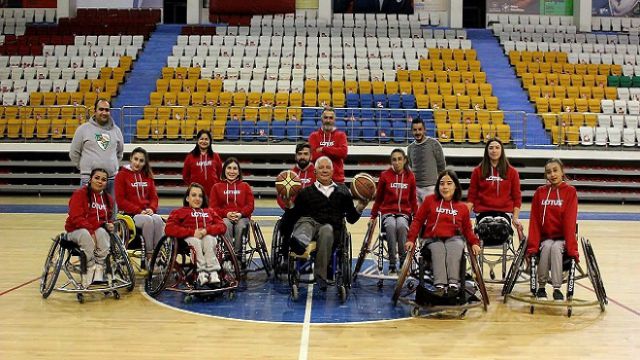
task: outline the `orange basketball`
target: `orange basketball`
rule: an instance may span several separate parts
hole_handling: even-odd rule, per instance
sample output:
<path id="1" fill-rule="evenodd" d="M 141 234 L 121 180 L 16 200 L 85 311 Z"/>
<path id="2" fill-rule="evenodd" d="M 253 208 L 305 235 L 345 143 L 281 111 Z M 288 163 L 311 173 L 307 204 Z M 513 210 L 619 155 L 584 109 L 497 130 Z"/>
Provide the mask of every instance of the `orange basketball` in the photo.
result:
<path id="1" fill-rule="evenodd" d="M 277 193 L 277 195 L 284 199 L 288 199 L 295 196 L 302 188 L 302 184 L 299 178 L 296 173 L 290 170 L 285 170 L 278 174 L 275 184 Z"/>
<path id="2" fill-rule="evenodd" d="M 370 201 L 374 199 L 376 194 L 376 183 L 372 176 L 366 173 L 359 173 L 354 176 L 350 189 L 351 189 L 352 196 L 366 201 Z"/>

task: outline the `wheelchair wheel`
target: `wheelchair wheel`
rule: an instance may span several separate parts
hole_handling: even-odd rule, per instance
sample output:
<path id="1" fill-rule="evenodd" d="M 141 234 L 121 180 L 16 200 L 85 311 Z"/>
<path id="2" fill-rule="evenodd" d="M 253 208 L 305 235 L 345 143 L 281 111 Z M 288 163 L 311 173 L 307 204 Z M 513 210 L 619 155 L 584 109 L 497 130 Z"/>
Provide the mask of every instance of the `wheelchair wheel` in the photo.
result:
<path id="1" fill-rule="evenodd" d="M 40 290 L 42 297 L 46 299 L 50 295 L 54 288 L 60 271 L 64 260 L 65 249 L 61 247 L 60 243 L 65 234 L 61 234 L 54 238 L 45 262 L 43 272 L 41 277 Z"/>
<path id="2" fill-rule="evenodd" d="M 412 264 L 417 250 L 417 244 L 414 244 L 414 247 L 410 254 L 408 253 L 403 264 L 396 283 L 392 297 L 393 305 L 397 305 L 398 300 L 400 297 L 401 291 L 407 278 L 409 275 L 412 268 Z"/>
<path id="3" fill-rule="evenodd" d="M 272 268 L 266 244 L 264 238 L 263 234 L 258 223 L 251 220 L 251 226 L 254 238 L 256 249 L 261 259 L 262 265 L 265 271 L 268 279 L 271 276 Z"/>
<path id="4" fill-rule="evenodd" d="M 220 264 L 225 273 L 223 277 L 230 284 L 238 282 L 241 276 L 240 267 L 237 256 L 233 250 L 234 249 L 233 244 L 226 236 L 219 236 L 223 243 L 218 245 L 217 250 L 218 251 L 217 256 Z"/>
<path id="5" fill-rule="evenodd" d="M 155 249 L 151 261 L 149 274 L 145 282 L 145 290 L 150 296 L 155 297 L 163 290 L 164 290 L 175 265 L 177 254 L 177 244 L 175 239 L 168 237 L 163 237 Z"/>
<path id="6" fill-rule="evenodd" d="M 489 299 L 488 295 L 480 267 L 479 265 L 477 256 L 473 252 L 470 245 L 468 245 L 468 251 L 474 278 L 474 279 L 482 297 L 483 308 L 486 313 L 489 303 Z"/>
<path id="7" fill-rule="evenodd" d="M 369 247 L 371 246 L 371 240 L 373 239 L 373 235 L 375 226 L 372 223 L 367 229 L 363 243 L 360 250 L 358 258 L 356 262 L 351 281 L 355 282 L 367 255 L 370 251 Z"/>
<path id="8" fill-rule="evenodd" d="M 275 279 L 279 279 L 281 272 L 280 265 L 283 264 L 284 258 L 281 253 L 283 244 L 282 243 L 282 236 L 280 231 L 281 219 L 278 219 L 274 227 L 274 230 L 272 235 L 271 252 L 271 266 L 273 270 Z"/>
<path id="9" fill-rule="evenodd" d="M 135 272 L 127 254 L 126 250 L 120 238 L 115 234 L 111 234 L 111 253 L 114 264 L 113 270 L 116 275 L 120 276 L 123 281 L 131 283 L 125 288 L 130 293 L 135 287 Z"/>
<path id="10" fill-rule="evenodd" d="M 118 218 L 114 222 L 114 233 L 118 238 L 122 240 L 125 246 L 131 241 L 131 231 L 128 226 L 127 222 L 124 220 L 123 215 L 118 214 Z"/>
<path id="11" fill-rule="evenodd" d="M 586 259 L 588 275 L 593 287 L 601 309 L 601 311 L 605 311 L 605 305 L 608 304 L 608 300 L 602 279 L 592 246 L 589 240 L 582 238 L 581 241 L 583 249 Z"/>
<path id="12" fill-rule="evenodd" d="M 506 278 L 504 284 L 502 291 L 502 296 L 506 296 L 506 295 L 511 293 L 521 272 L 521 268 L 524 261 L 526 250 L 526 237 L 522 236 L 520 244 L 513 261 Z"/>

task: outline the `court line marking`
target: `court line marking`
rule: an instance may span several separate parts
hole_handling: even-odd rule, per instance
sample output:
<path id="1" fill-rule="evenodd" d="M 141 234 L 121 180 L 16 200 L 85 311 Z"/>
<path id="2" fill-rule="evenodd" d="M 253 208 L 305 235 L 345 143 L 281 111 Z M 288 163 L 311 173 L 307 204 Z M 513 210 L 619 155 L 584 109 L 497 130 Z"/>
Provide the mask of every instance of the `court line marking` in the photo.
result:
<path id="1" fill-rule="evenodd" d="M 37 277 L 22 284 L 21 284 L 9 289 L 2 292 L 0 292 L 0 296 L 2 296 L 8 293 L 21 288 L 34 282 L 40 279 L 41 277 L 39 276 Z"/>
<path id="2" fill-rule="evenodd" d="M 305 307 L 305 312 L 303 326 L 301 336 L 299 356 L 298 360 L 307 360 L 308 356 L 309 345 L 309 341 L 311 318 L 312 305 L 313 293 L 313 283 L 308 284 L 307 297 Z"/>
<path id="3" fill-rule="evenodd" d="M 607 300 L 632 313 L 637 316 L 640 316 L 640 312 L 611 298 L 607 296 Z M 577 283 L 580 286 L 594 293 L 595 295 L 595 290 L 587 286 Z"/>

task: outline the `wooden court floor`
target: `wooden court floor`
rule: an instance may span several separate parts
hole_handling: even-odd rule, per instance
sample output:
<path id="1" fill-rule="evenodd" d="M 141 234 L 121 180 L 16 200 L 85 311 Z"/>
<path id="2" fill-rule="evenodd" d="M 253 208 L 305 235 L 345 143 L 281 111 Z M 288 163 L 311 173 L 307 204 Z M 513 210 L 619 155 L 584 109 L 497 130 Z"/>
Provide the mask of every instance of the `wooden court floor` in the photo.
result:
<path id="1" fill-rule="evenodd" d="M 625 221 L 580 221 L 580 232 L 592 241 L 611 302 L 603 314 L 597 307 L 574 309 L 573 317 L 567 318 L 563 309 L 538 307 L 534 315 L 529 315 L 528 306 L 511 301 L 505 305 L 501 300 L 499 286 L 489 285 L 491 304 L 487 313 L 474 308 L 461 320 L 452 318 L 406 319 L 358 324 L 320 325 L 254 323 L 216 318 L 176 311 L 150 301 L 137 289 L 117 301 L 98 297 L 79 305 L 71 294 L 53 293 L 46 301 L 39 295 L 39 278 L 51 238 L 62 230 L 65 214 L 0 214 L 0 359 L 71 359 L 92 356 L 120 359 L 176 359 L 366 359 L 383 358 L 406 359 L 429 358 L 537 359 L 542 358 L 565 359 L 637 359 L 640 352 L 640 288 L 638 278 L 640 270 L 640 249 L 637 223 Z M 362 242 L 365 221 L 361 220 L 352 228 L 354 257 Z M 576 297 L 592 300 L 591 284 L 585 278 L 576 289 Z M 639 208 L 626 206 L 620 211 L 637 212 Z M 270 239 L 272 230 L 263 226 L 265 238 Z M 607 211 L 615 211 L 616 207 L 607 207 Z"/>

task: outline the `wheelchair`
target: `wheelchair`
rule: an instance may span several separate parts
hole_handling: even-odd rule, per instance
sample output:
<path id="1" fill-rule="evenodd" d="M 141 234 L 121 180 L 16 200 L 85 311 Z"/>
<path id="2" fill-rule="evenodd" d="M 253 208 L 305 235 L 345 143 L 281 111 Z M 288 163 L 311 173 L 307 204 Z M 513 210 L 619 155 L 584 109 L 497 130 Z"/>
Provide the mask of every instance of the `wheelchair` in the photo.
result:
<path id="1" fill-rule="evenodd" d="M 140 230 L 136 226 L 132 217 L 122 213 L 118 213 L 114 222 L 114 231 L 123 242 L 124 247 L 137 275 L 146 276 L 147 272 L 148 264 L 146 264 L 145 247 L 144 239 Z"/>
<path id="2" fill-rule="evenodd" d="M 237 255 L 241 260 L 241 269 L 244 276 L 248 273 L 253 272 L 265 271 L 267 278 L 271 277 L 272 269 L 272 264 L 264 238 L 263 234 L 258 223 L 250 219 L 249 225 L 243 229 L 242 236 L 242 253 Z M 253 242 L 250 240 L 253 236 Z"/>
<path id="3" fill-rule="evenodd" d="M 68 240 L 67 233 L 62 233 L 54 238 L 45 262 L 40 285 L 40 291 L 43 298 L 48 298 L 53 290 L 69 293 L 75 293 L 79 303 L 84 303 L 86 294 L 93 294 L 102 293 L 106 296 L 112 295 L 116 299 L 121 298 L 118 289 L 124 288 L 127 292 L 131 292 L 135 286 L 135 274 L 121 240 L 115 234 L 111 235 L 111 246 L 105 261 L 105 271 L 106 285 L 91 285 L 85 288 L 82 284 L 81 275 L 87 271 L 86 257 L 78 245 Z M 55 287 L 61 271 L 65 274 L 67 280 L 61 286 Z"/>
<path id="4" fill-rule="evenodd" d="M 271 268 L 273 269 L 274 279 L 279 281 L 283 275 L 288 275 L 288 249 L 285 249 L 284 236 L 281 230 L 282 222 L 282 218 L 279 218 L 276 222 L 272 235 L 271 250 Z"/>
<path id="5" fill-rule="evenodd" d="M 538 256 L 532 257 L 529 265 L 530 277 L 530 294 L 514 294 L 512 293 L 520 273 L 527 270 L 524 268 L 526 247 L 518 250 L 516 257 L 510 269 L 502 290 L 503 302 L 506 303 L 510 299 L 530 304 L 530 314 L 534 313 L 536 305 L 556 307 L 566 307 L 567 311 L 567 316 L 571 318 L 573 307 L 582 307 L 599 306 L 601 311 L 604 312 L 608 301 L 602 278 L 592 245 L 588 239 L 582 237 L 580 241 L 584 256 L 584 261 L 586 264 L 586 270 L 572 258 L 566 257 L 563 258 L 563 283 L 567 284 L 566 301 L 552 301 L 538 300 L 535 296 L 538 289 L 537 274 L 537 270 Z M 576 282 L 585 278 L 589 278 L 594 290 L 597 300 L 591 301 L 574 298 L 574 293 Z"/>
<path id="6" fill-rule="evenodd" d="M 486 312 L 489 304 L 489 298 L 479 265 L 479 259 L 473 253 L 471 247 L 467 242 L 467 250 L 461 258 L 460 273 L 461 285 L 456 293 L 441 295 L 436 293 L 431 271 L 431 254 L 427 246 L 421 244 L 419 240 L 414 247 L 411 256 L 407 256 L 398 278 L 392 299 L 394 306 L 399 302 L 411 306 L 411 316 L 419 317 L 456 312 L 460 318 L 464 317 L 469 309 L 480 307 Z M 408 292 L 403 291 L 404 283 L 414 276 L 417 281 L 417 286 L 410 288 Z M 411 269 L 414 263 L 417 264 L 418 272 L 412 274 Z M 467 275 L 467 256 L 471 266 L 471 273 Z M 415 292 L 415 296 L 413 300 L 409 297 Z"/>
<path id="7" fill-rule="evenodd" d="M 480 244 L 482 251 L 479 257 L 480 268 L 484 275 L 485 263 L 489 268 L 489 279 L 485 279 L 486 282 L 503 284 L 507 276 L 508 267 L 507 263 L 515 259 L 517 251 L 514 245 L 514 235 L 517 235 L 519 247 L 526 247 L 526 238 L 522 229 L 518 229 L 514 234 L 510 221 L 501 216 L 486 216 L 476 223 L 474 231 L 480 240 Z M 495 267 L 500 263 L 501 271 L 501 278 L 496 280 Z"/>
<path id="8" fill-rule="evenodd" d="M 389 261 L 388 242 L 382 220 L 383 216 L 378 216 L 377 222 L 379 231 L 377 238 L 373 241 L 375 229 L 374 225 L 368 226 L 362 246 L 352 274 L 352 282 L 355 283 L 359 275 L 364 277 L 378 280 L 376 284 L 378 288 L 382 288 L 385 280 L 398 280 L 398 275 L 384 274 L 384 263 Z M 373 262 L 363 270 L 362 267 L 368 257 Z"/>
<path id="9" fill-rule="evenodd" d="M 206 299 L 218 294 L 226 294 L 229 300 L 235 297 L 235 291 L 238 287 L 240 276 L 240 268 L 230 240 L 224 236 L 218 236 L 217 253 L 217 258 L 221 266 L 219 274 L 221 282 L 219 287 L 198 287 L 197 282 L 197 272 L 195 252 L 184 240 L 165 236 L 159 242 L 154 251 L 149 267 L 149 273 L 145 282 L 145 290 L 150 296 L 156 298 L 164 289 L 185 294 L 184 303 L 191 303 L 194 297 Z"/>
<path id="10" fill-rule="evenodd" d="M 338 292 L 339 299 L 343 303 L 347 300 L 351 287 L 352 259 L 352 251 L 351 236 L 346 227 L 344 222 L 338 236 L 334 240 L 333 249 L 329 263 L 328 276 L 328 281 L 335 282 Z M 290 295 L 293 301 L 297 301 L 299 297 L 299 288 L 301 283 L 309 284 L 313 282 L 312 277 L 304 278 L 304 275 L 312 275 L 315 257 L 315 251 L 308 257 L 301 256 L 290 250 L 288 257 L 288 272 L 287 277 L 290 288 Z"/>

